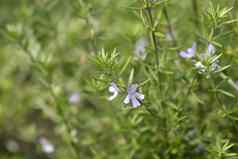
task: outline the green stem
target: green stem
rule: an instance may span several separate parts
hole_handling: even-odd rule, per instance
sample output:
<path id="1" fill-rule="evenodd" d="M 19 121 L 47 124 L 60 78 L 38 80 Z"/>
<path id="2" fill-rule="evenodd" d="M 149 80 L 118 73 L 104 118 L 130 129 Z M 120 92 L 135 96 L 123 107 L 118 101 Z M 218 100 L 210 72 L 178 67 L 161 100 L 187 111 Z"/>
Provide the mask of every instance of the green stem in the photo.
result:
<path id="1" fill-rule="evenodd" d="M 152 7 L 151 7 L 152 5 L 150 1 L 151 0 L 145 0 L 146 9 L 145 7 L 145 9 L 147 16 L 149 22 L 148 22 L 150 26 L 151 42 L 153 46 L 155 58 L 156 68 L 158 71 L 158 84 L 160 92 L 161 94 L 162 92 L 162 87 L 160 77 L 160 68 L 159 55 L 158 53 L 159 49 L 158 45 L 160 45 L 160 43 L 158 39 L 156 37 L 156 29 L 154 25 L 155 25 L 155 24 L 152 13 Z"/>
<path id="2" fill-rule="evenodd" d="M 158 68 L 159 68 L 159 64 L 158 49 L 159 41 L 157 41 L 155 33 L 154 22 L 151 8 L 151 4 L 149 0 L 147 0 L 146 3 L 146 9 L 147 13 L 150 23 L 151 28 L 150 28 L 151 30 L 150 35 L 151 33 L 152 40 L 154 51 L 155 57 L 155 61 Z"/>
<path id="3" fill-rule="evenodd" d="M 227 80 L 228 84 L 238 92 L 238 85 L 230 78 L 223 73 L 221 73 L 220 76 L 222 79 Z"/>

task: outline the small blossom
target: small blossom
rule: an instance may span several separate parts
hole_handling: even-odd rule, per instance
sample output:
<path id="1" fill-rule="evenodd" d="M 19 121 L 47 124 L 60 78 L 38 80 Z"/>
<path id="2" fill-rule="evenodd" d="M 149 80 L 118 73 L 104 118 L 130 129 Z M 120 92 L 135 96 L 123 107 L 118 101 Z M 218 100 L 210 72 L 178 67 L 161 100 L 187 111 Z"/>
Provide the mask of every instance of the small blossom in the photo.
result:
<path id="1" fill-rule="evenodd" d="M 202 56 L 202 60 L 207 60 L 213 56 L 215 54 L 216 50 L 214 46 L 215 45 L 209 44 L 207 49 L 207 53 L 203 53 L 201 56 Z M 218 59 L 212 63 L 209 67 L 209 71 L 214 72 L 218 70 L 219 69 L 220 69 L 219 61 Z"/>
<path id="2" fill-rule="evenodd" d="M 210 70 L 213 72 L 218 70 L 219 68 L 220 70 L 219 60 L 218 59 L 212 63 L 210 67 Z M 208 53 L 210 56 L 210 57 L 214 55 L 216 51 L 215 47 L 211 44 L 209 44 L 208 47 Z"/>
<path id="3" fill-rule="evenodd" d="M 201 74 L 206 72 L 206 66 L 205 66 L 199 61 L 195 63 L 195 68 L 199 71 L 197 72 Z"/>
<path id="4" fill-rule="evenodd" d="M 111 101 L 116 98 L 119 92 L 119 88 L 117 86 L 114 82 L 112 82 L 109 87 L 108 89 L 111 94 L 112 92 L 112 95 L 107 99 L 110 101 Z"/>
<path id="5" fill-rule="evenodd" d="M 78 104 L 80 100 L 80 93 L 79 92 L 75 92 L 71 94 L 69 98 L 69 103 L 72 104 Z"/>
<path id="6" fill-rule="evenodd" d="M 192 47 L 187 49 L 186 51 L 181 51 L 179 54 L 181 57 L 186 59 L 187 58 L 191 58 L 195 56 L 196 50 L 196 46 L 197 48 L 196 43 L 193 43 Z"/>
<path id="7" fill-rule="evenodd" d="M 146 38 L 142 37 L 144 38 L 141 38 L 136 42 L 134 52 L 135 57 L 138 61 L 138 59 L 145 60 L 147 54 L 146 51 L 146 47 L 148 46 L 148 42 Z"/>
<path id="8" fill-rule="evenodd" d="M 131 102 L 133 108 L 136 108 L 140 106 L 141 105 L 141 101 L 144 99 L 144 95 L 140 93 L 137 92 L 138 85 L 137 84 L 133 84 L 129 86 L 128 89 L 128 94 L 124 100 L 125 105 L 126 104 L 129 104 Z"/>
<path id="9" fill-rule="evenodd" d="M 54 152 L 55 150 L 55 148 L 53 144 L 49 142 L 46 138 L 42 137 L 39 139 L 39 144 L 41 145 L 42 151 L 46 153 L 46 154 L 50 154 Z"/>
<path id="10" fill-rule="evenodd" d="M 215 45 L 209 44 L 207 50 L 207 52 L 206 53 L 202 53 L 200 57 L 202 58 L 200 59 L 204 61 L 211 57 L 215 54 L 216 50 L 214 46 Z"/>
<path id="11" fill-rule="evenodd" d="M 214 46 L 213 44 L 212 46 L 211 42 L 208 46 L 208 54 L 212 55 L 215 54 L 216 50 Z"/>

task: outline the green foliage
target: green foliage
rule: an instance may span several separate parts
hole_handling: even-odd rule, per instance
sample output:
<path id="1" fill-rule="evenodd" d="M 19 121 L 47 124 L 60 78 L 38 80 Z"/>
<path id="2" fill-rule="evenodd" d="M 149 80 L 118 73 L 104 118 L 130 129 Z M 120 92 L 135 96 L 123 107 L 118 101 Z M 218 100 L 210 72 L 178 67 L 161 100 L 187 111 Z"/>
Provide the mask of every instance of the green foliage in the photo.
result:
<path id="1" fill-rule="evenodd" d="M 62 159 L 68 158 L 77 159 L 103 159 L 107 158 L 118 159 L 132 159 L 136 158 L 147 159 L 233 159 L 238 158 L 238 129 L 237 125 L 238 119 L 238 75 L 237 18 L 238 0 L 211 0 L 207 1 L 189 0 L 174 1 L 170 0 L 70 0 L 31 0 L 13 1 L 1 0 L 0 5 L 0 77 L 0 158 L 8 159 L 37 158 Z M 197 43 L 195 54 L 189 58 L 181 55 L 182 49 L 186 53 L 191 53 L 194 48 L 189 48 L 193 42 Z M 108 100 L 112 94 L 112 100 Z"/>

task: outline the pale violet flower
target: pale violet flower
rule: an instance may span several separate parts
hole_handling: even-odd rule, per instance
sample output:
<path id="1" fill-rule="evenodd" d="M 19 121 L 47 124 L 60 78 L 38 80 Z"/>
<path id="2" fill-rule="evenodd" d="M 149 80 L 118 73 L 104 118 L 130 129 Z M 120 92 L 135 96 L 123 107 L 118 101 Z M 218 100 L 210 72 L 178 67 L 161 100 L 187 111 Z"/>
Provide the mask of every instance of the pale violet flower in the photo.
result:
<path id="1" fill-rule="evenodd" d="M 46 154 L 50 154 L 54 152 L 55 150 L 55 148 L 53 144 L 44 137 L 41 137 L 39 140 L 39 144 L 41 145 L 42 151 L 46 153 Z"/>
<path id="2" fill-rule="evenodd" d="M 179 54 L 181 57 L 187 59 L 187 58 L 191 58 L 195 56 L 197 46 L 195 42 L 194 42 L 191 48 L 189 48 L 185 51 L 181 51 Z"/>
<path id="3" fill-rule="evenodd" d="M 144 99 L 144 95 L 138 92 L 137 91 L 138 85 L 136 84 L 133 84 L 129 85 L 127 92 L 128 92 L 128 93 L 125 99 L 124 98 L 124 103 L 127 104 L 131 103 L 133 108 L 136 108 L 140 106 L 143 99 Z"/>
<path id="4" fill-rule="evenodd" d="M 111 101 L 116 98 L 119 92 L 119 88 L 117 86 L 114 82 L 112 82 L 109 87 L 108 90 L 111 94 L 112 92 L 112 95 L 107 99 L 110 101 Z"/>
<path id="5" fill-rule="evenodd" d="M 199 55 L 198 58 L 198 59 L 193 58 L 191 61 L 194 66 L 198 72 L 200 74 L 213 73 L 220 69 L 219 60 L 217 59 L 211 63 L 210 62 L 216 52 L 216 48 L 210 42 L 207 47 L 206 52 Z M 183 58 L 191 58 L 195 56 L 196 52 L 196 43 L 193 43 L 193 46 L 185 51 L 181 51 L 179 55 Z"/>
<path id="6" fill-rule="evenodd" d="M 212 63 L 210 67 L 210 69 L 212 72 L 216 71 L 220 69 L 219 60 L 218 59 Z M 207 51 L 209 55 L 209 57 L 211 57 L 215 54 L 216 50 L 217 49 L 213 46 L 215 45 L 209 44 L 208 47 L 208 51 Z"/>
<path id="7" fill-rule="evenodd" d="M 206 53 L 202 53 L 200 57 L 201 57 L 201 61 L 202 59 L 203 61 L 208 59 L 214 55 L 216 51 L 215 47 L 213 47 L 215 46 L 210 43 L 208 46 L 207 51 Z"/>
<path id="8" fill-rule="evenodd" d="M 69 103 L 72 104 L 78 104 L 80 101 L 80 93 L 79 92 L 75 92 L 71 94 L 69 98 Z"/>
<path id="9" fill-rule="evenodd" d="M 210 43 L 207 48 L 207 52 L 202 54 L 201 55 L 201 60 L 204 61 L 209 60 L 209 58 L 213 58 L 212 57 L 215 53 L 216 52 L 216 48 Z M 215 61 L 211 64 L 210 63 L 209 70 L 209 71 L 214 72 L 220 69 L 219 61 L 218 59 Z"/>
<path id="10" fill-rule="evenodd" d="M 211 42 L 208 46 L 208 52 L 210 55 L 214 55 L 216 51 L 216 49 L 215 48 L 213 44 L 212 46 Z"/>
<path id="11" fill-rule="evenodd" d="M 140 60 L 138 59 L 144 60 L 145 60 L 145 59 L 147 55 L 146 50 L 147 45 L 148 47 L 148 42 L 146 38 L 144 37 L 143 37 L 138 40 L 137 41 L 135 44 L 134 55 L 135 55 L 135 59 Z"/>

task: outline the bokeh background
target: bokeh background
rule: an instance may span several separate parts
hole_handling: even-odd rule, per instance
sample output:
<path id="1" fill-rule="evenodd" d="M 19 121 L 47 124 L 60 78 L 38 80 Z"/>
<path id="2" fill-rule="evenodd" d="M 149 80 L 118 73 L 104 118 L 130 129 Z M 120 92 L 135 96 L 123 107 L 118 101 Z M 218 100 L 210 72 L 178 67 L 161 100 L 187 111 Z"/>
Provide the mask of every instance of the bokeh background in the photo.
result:
<path id="1" fill-rule="evenodd" d="M 151 117 L 133 115 L 133 111 L 123 110 L 123 104 L 112 104 L 106 100 L 108 94 L 107 90 L 98 92 L 90 82 L 93 75 L 97 73 L 95 66 L 90 63 L 92 58 L 102 47 L 112 51 L 116 47 L 120 52 L 120 57 L 126 58 L 133 55 L 135 44 L 138 39 L 147 35 L 138 13 L 133 7 L 139 6 L 139 2 L 134 0 L 86 0 L 82 3 L 77 0 L 0 0 L 0 159 L 42 159 L 53 158 L 62 159 L 71 158 L 72 152 L 68 143 L 69 136 L 65 135 L 66 128 L 61 122 L 60 117 L 56 110 L 57 104 L 50 91 L 44 85 L 44 75 L 50 82 L 52 89 L 57 95 L 57 100 L 63 103 L 66 119 L 72 127 L 72 131 L 68 134 L 76 143 L 82 159 L 99 159 L 110 158 L 114 159 L 151 158 L 160 159 L 154 154 L 159 154 L 164 148 L 163 140 L 155 120 Z M 184 131 L 181 136 L 189 138 L 185 142 L 172 135 L 169 137 L 171 157 L 179 158 L 203 158 L 209 154 L 205 147 L 212 142 L 216 143 L 214 134 L 230 139 L 234 143 L 238 141 L 237 134 L 237 121 L 224 118 L 223 113 L 218 114 L 209 94 L 200 94 L 201 98 L 210 102 L 206 103 L 194 97 L 192 104 L 186 111 L 190 113 L 194 125 L 186 123 L 182 126 Z M 168 5 L 169 14 L 180 48 L 187 48 L 198 35 L 194 25 L 194 13 L 191 4 L 191 0 L 171 0 Z M 237 68 L 238 64 L 237 45 L 238 26 L 235 22 L 223 28 L 221 35 L 215 40 L 221 45 L 220 49 L 226 56 L 223 63 L 233 65 L 227 73 L 234 79 L 238 79 Z M 204 14 L 210 2 L 222 7 L 233 8 L 229 15 L 234 18 L 238 16 L 236 0 L 215 0 L 213 1 L 199 1 L 200 14 Z M 167 34 L 169 30 L 164 17 L 161 15 L 160 34 L 161 43 L 165 46 L 170 46 Z M 32 57 L 45 64 L 41 73 L 37 72 L 38 67 L 32 63 L 31 57 L 27 54 L 27 50 L 30 51 Z M 223 100 L 237 113 L 237 97 Z M 230 91 L 230 87 L 225 84 L 224 89 Z M 171 126 L 176 124 L 171 121 Z M 236 146 L 233 151 L 238 151 Z"/>

